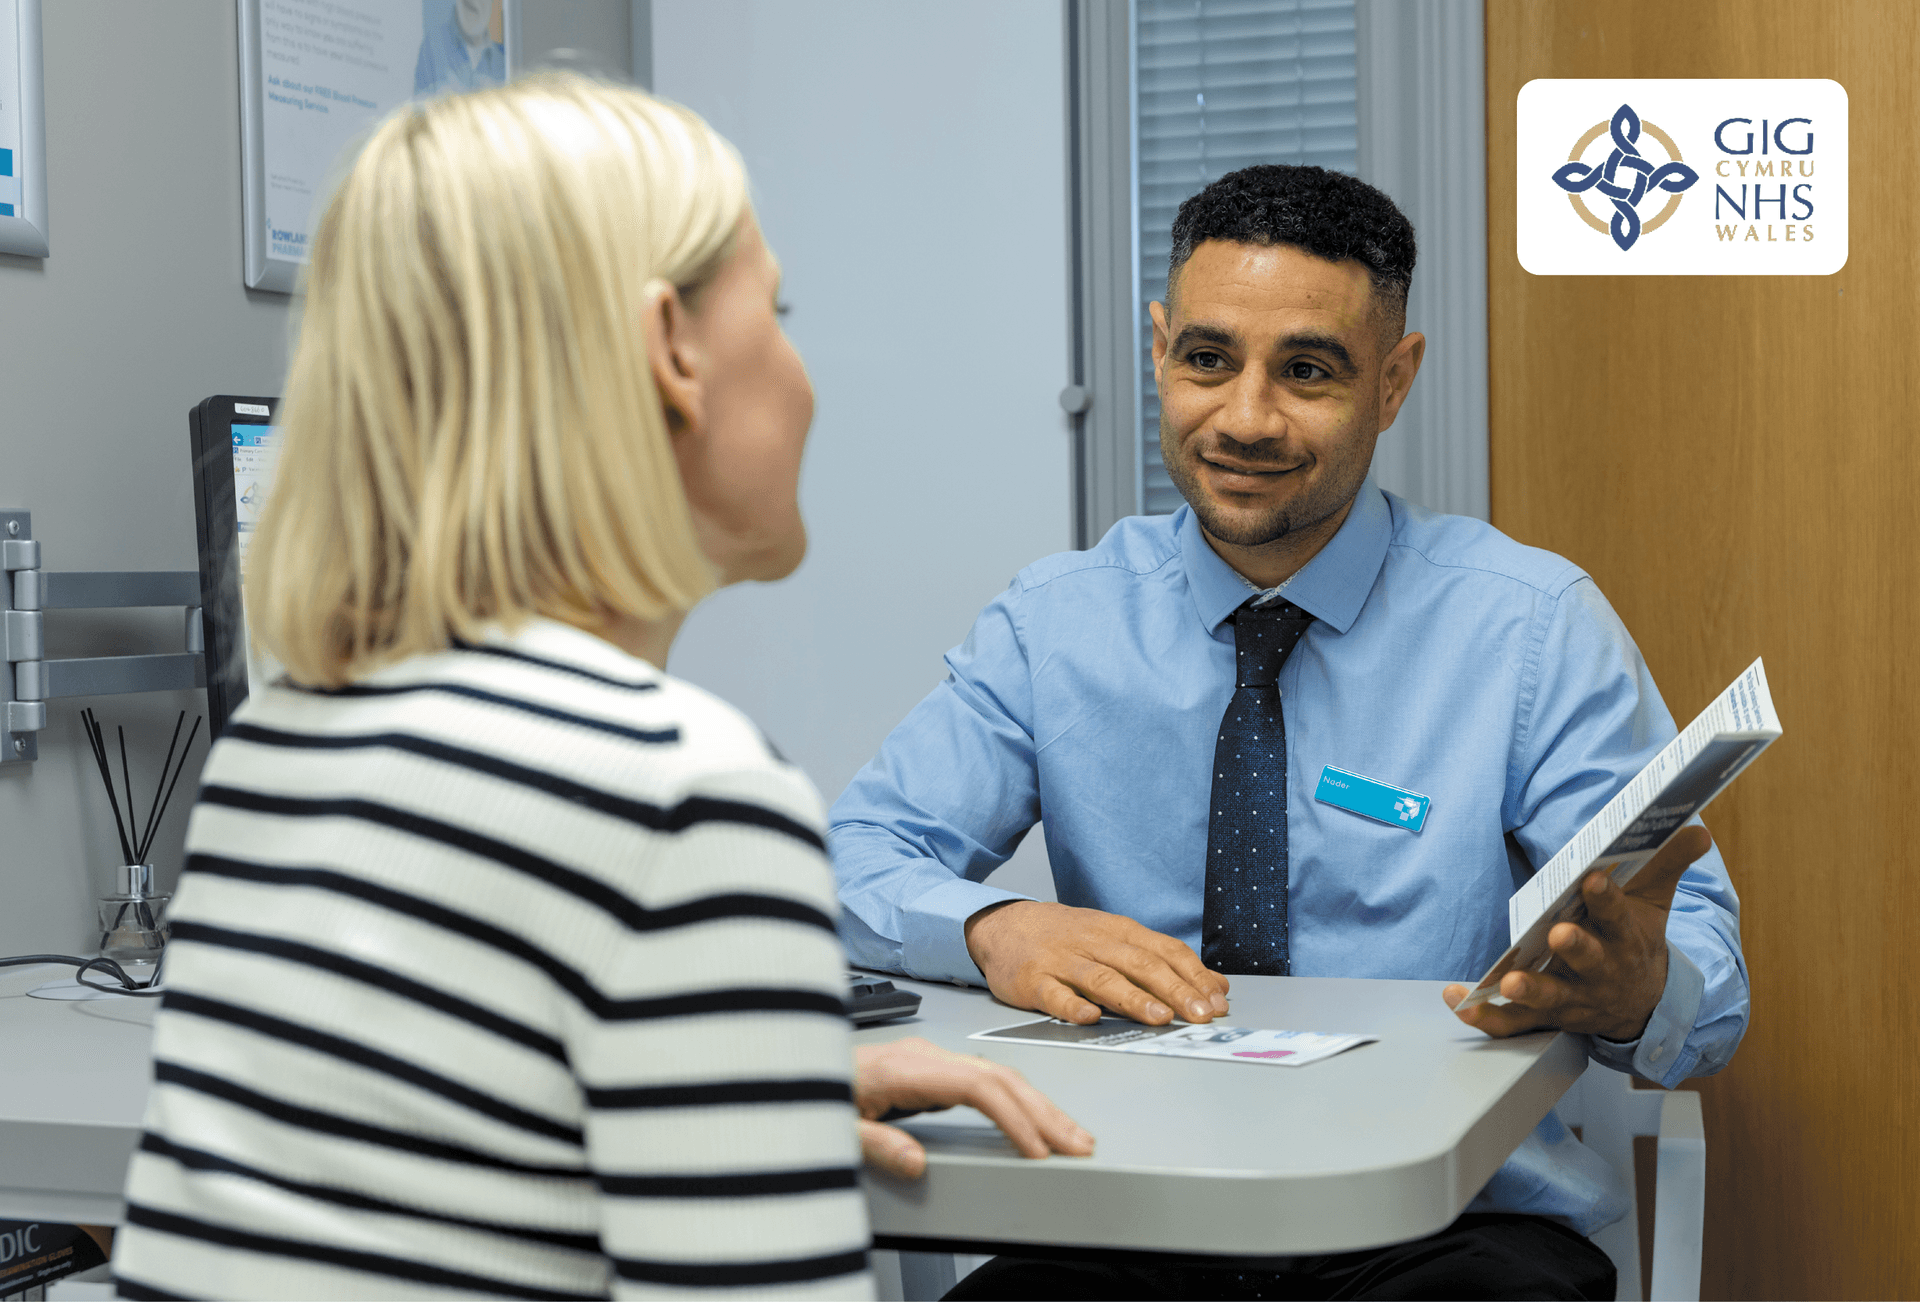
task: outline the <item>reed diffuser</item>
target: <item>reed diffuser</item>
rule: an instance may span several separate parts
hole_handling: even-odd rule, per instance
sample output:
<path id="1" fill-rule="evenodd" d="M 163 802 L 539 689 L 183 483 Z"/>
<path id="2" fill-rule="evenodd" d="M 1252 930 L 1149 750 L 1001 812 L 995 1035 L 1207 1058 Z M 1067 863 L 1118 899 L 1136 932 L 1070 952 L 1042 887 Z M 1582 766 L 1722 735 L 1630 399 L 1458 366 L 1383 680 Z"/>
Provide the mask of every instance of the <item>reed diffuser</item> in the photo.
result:
<path id="1" fill-rule="evenodd" d="M 123 861 L 115 875 L 114 892 L 98 900 L 99 952 L 126 967 L 150 968 L 157 964 L 167 936 L 163 916 L 168 897 L 155 892 L 149 852 L 191 751 L 202 720 L 197 716 L 183 748 L 178 746 L 186 712 L 179 715 L 146 816 L 136 827 L 137 812 L 123 727 L 117 727 L 121 776 L 125 792 L 125 813 L 116 788 L 102 726 L 89 708 L 80 714 L 112 809 Z"/>

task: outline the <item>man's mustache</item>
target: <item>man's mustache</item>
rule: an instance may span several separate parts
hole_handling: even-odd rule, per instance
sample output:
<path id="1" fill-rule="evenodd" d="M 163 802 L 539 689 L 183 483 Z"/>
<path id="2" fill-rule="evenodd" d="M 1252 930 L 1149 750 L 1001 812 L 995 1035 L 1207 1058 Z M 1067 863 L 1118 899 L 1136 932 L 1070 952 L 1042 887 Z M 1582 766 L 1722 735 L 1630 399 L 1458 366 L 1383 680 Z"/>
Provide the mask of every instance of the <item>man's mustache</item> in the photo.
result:
<path id="1" fill-rule="evenodd" d="M 1284 471 L 1298 468 L 1305 463 L 1290 456 L 1281 440 L 1265 440 L 1252 445 L 1220 440 L 1215 440 L 1196 447 L 1193 453 L 1196 457 L 1242 469 L 1259 472 Z"/>

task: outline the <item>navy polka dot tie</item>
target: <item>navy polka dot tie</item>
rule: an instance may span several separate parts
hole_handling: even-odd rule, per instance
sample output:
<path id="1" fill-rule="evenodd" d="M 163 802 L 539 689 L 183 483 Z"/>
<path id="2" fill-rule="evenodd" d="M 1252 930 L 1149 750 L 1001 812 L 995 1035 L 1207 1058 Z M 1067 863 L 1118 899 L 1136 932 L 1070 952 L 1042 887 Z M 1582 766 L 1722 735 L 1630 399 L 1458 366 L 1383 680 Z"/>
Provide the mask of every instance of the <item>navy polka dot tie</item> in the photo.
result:
<path id="1" fill-rule="evenodd" d="M 1287 754 L 1278 675 L 1314 616 L 1283 600 L 1259 609 L 1244 605 L 1234 615 L 1237 681 L 1219 729 L 1212 783 L 1202 933 L 1202 958 L 1208 967 L 1227 974 L 1287 975 L 1289 971 L 1288 904 Z"/>

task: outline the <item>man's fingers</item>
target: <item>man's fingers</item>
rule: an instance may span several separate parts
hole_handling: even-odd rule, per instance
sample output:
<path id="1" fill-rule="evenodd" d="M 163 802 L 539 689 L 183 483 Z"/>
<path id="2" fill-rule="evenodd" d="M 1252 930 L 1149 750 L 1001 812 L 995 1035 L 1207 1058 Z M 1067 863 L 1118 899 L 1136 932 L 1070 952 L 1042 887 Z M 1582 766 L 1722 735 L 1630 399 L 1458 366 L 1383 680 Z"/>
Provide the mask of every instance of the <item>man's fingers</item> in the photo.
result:
<path id="1" fill-rule="evenodd" d="M 1605 962 L 1604 948 L 1600 940 L 1587 930 L 1572 922 L 1564 922 L 1555 925 L 1549 932 L 1548 943 L 1552 953 L 1580 976 L 1592 976 L 1601 971 Z"/>
<path id="2" fill-rule="evenodd" d="M 917 1179 L 924 1174 L 926 1159 L 924 1149 L 912 1136 L 897 1128 L 869 1120 L 860 1120 L 859 1129 L 863 1158 L 866 1164 L 900 1178 Z"/>
<path id="3" fill-rule="evenodd" d="M 1504 1005 L 1481 1003 L 1463 1012 L 1456 1007 L 1470 987 L 1454 983 L 1443 989 L 1442 995 L 1463 1022 L 1496 1038 L 1526 1033 L 1556 1024 L 1557 1011 L 1564 1002 L 1569 989 L 1564 982 L 1541 973 L 1529 972 L 1509 972 L 1501 981 L 1498 994 L 1509 1002 Z"/>
<path id="4" fill-rule="evenodd" d="M 1580 894 L 1588 923 L 1597 931 L 1609 938 L 1617 937 L 1625 927 L 1630 926 L 1630 909 L 1627 899 L 1605 870 L 1597 870 L 1587 873 L 1580 885 Z"/>
<path id="5" fill-rule="evenodd" d="M 1070 986 L 1056 978 L 1043 977 L 1035 991 L 1034 1006 L 1051 1017 L 1061 1020 L 1086 1025 L 1097 1021 L 1101 1015 L 1101 1009 L 1083 997 Z"/>
<path id="6" fill-rule="evenodd" d="M 1155 953 L 1209 1002 L 1214 1017 L 1228 1012 L 1227 996 L 1231 983 L 1227 976 L 1207 968 L 1199 955 L 1184 943 L 1170 936 L 1147 930 L 1144 945 Z"/>
<path id="7" fill-rule="evenodd" d="M 1120 972 L 1105 964 L 1088 961 L 1072 978 L 1072 984 L 1083 995 L 1110 1009 L 1134 1020 L 1150 1025 L 1164 1025 L 1172 1019 L 1174 1011 L 1151 994 L 1141 989 Z"/>
<path id="8" fill-rule="evenodd" d="M 1712 843 L 1704 828 L 1690 826 L 1681 828 L 1660 851 L 1639 870 L 1625 888 L 1615 884 L 1609 873 L 1601 869 L 1588 873 L 1581 885 L 1582 899 L 1591 920 L 1604 939 L 1611 939 L 1634 926 L 1634 905 L 1651 904 L 1664 911 L 1669 909 L 1680 879 L 1688 867 L 1709 849 Z"/>
<path id="9" fill-rule="evenodd" d="M 1712 838 L 1703 826 L 1689 825 L 1680 828 L 1667 843 L 1634 877 L 1624 889 L 1625 893 L 1636 898 L 1650 900 L 1665 908 L 1669 907 L 1678 882 L 1688 866 L 1703 856 L 1712 847 Z"/>
<path id="10" fill-rule="evenodd" d="M 1512 1004 L 1502 1007 L 1483 1002 L 1463 1013 L 1455 1013 L 1463 1022 L 1495 1038 L 1503 1038 L 1540 1029 L 1544 1026 L 1538 1011 L 1522 1005 Z"/>
<path id="11" fill-rule="evenodd" d="M 1510 972 L 1501 980 L 1500 995 L 1511 1002 L 1503 1006 L 1484 1002 L 1462 1012 L 1458 1007 L 1470 991 L 1470 987 L 1461 983 L 1449 983 L 1441 992 L 1443 1000 L 1463 1022 L 1495 1038 L 1502 1038 L 1539 1029 L 1550 1023 L 1541 1006 L 1515 998 L 1518 993 L 1535 998 L 1549 996 L 1555 993 L 1539 983 L 1543 978 L 1537 973 Z"/>
<path id="12" fill-rule="evenodd" d="M 1571 993 L 1568 983 L 1546 972 L 1509 972 L 1501 980 L 1499 993 L 1513 1005 L 1523 1006 L 1538 1020 L 1543 1017 L 1550 1020 L 1568 1000 Z"/>
<path id="13" fill-rule="evenodd" d="M 1138 947 L 1129 947 L 1108 958 L 1108 963 L 1135 985 L 1173 1009 L 1176 1015 L 1194 1022 L 1209 1022 L 1216 1014 L 1209 992 L 1190 983 L 1179 970 L 1154 951 Z"/>
<path id="14" fill-rule="evenodd" d="M 1554 988 L 1559 982 L 1541 971 L 1514 971 L 1506 974 L 1499 983 L 1499 994 L 1511 1004 L 1521 1004 L 1543 1012 L 1553 1002 Z"/>
<path id="15" fill-rule="evenodd" d="M 1228 979 L 1207 969 L 1190 947 L 1126 918 L 1096 910 L 1035 901 L 1015 901 L 992 906 L 973 914 L 964 925 L 967 947 L 996 995 L 1017 1006 L 1042 1009 L 1057 1017 L 1084 1023 L 1096 1016 L 1050 988 L 1056 982 L 1071 989 L 1076 995 L 1148 1024 L 1163 1024 L 1175 1016 L 1203 1022 L 1227 1012 Z"/>

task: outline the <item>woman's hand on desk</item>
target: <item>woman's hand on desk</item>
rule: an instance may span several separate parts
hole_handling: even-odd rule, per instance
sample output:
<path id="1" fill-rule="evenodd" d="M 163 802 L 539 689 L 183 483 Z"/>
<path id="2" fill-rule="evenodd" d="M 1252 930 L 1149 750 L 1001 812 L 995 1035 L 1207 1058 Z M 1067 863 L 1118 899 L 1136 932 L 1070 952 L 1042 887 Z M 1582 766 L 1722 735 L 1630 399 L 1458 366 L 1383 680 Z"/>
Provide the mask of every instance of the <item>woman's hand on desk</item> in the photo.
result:
<path id="1" fill-rule="evenodd" d="M 1043 1158 L 1054 1152 L 1083 1157 L 1093 1152 L 1094 1138 L 1014 1070 L 980 1057 L 952 1053 L 918 1037 L 855 1049 L 855 1091 L 864 1160 L 871 1166 L 902 1178 L 917 1179 L 925 1172 L 926 1151 L 910 1134 L 877 1120 L 892 1111 L 916 1112 L 939 1110 L 958 1105 L 971 1106 L 991 1119 L 1026 1158 Z"/>

